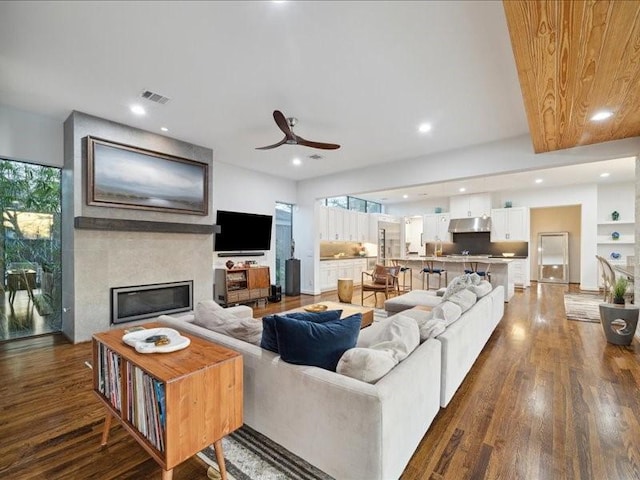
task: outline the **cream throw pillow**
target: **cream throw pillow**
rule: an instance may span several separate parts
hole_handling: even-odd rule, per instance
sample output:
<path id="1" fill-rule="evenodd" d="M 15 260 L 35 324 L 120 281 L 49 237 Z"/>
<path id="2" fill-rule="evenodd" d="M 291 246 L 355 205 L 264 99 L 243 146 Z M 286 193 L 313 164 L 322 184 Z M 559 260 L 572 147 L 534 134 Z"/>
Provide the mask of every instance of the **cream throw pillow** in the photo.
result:
<path id="1" fill-rule="evenodd" d="M 451 301 L 445 301 L 433 308 L 432 313 L 432 318 L 437 319 L 444 321 L 445 326 L 449 326 L 458 319 L 459 319 L 462 314 L 462 310 L 459 305 Z"/>
<path id="2" fill-rule="evenodd" d="M 346 351 L 342 356 L 337 365 L 336 372 L 354 378 L 370 383 L 374 383 L 384 376 L 401 361 L 405 359 L 420 343 L 420 334 L 416 320 L 398 313 L 392 318 L 380 333 L 369 348 L 353 348 Z"/>
<path id="3" fill-rule="evenodd" d="M 449 297 L 448 301 L 452 302 L 458 305 L 461 309 L 463 313 L 470 309 L 475 303 L 477 299 L 476 294 L 469 290 L 465 288 Z"/>
<path id="4" fill-rule="evenodd" d="M 472 292 L 479 298 L 484 297 L 492 291 L 492 287 L 491 283 L 486 280 L 482 280 L 479 284 L 475 285 L 471 285 L 466 288 Z"/>
<path id="5" fill-rule="evenodd" d="M 262 322 L 251 317 L 239 316 L 222 308 L 214 301 L 209 300 L 197 303 L 194 313 L 194 324 L 225 335 L 256 345 L 260 345 L 262 334 Z"/>
<path id="6" fill-rule="evenodd" d="M 434 318 L 433 311 L 428 312 L 423 310 L 413 309 L 409 309 L 402 312 L 402 315 L 412 318 L 415 320 L 418 326 L 420 335 L 420 343 L 422 343 L 429 338 L 433 338 L 445 331 L 447 325 L 444 319 L 438 318 Z"/>

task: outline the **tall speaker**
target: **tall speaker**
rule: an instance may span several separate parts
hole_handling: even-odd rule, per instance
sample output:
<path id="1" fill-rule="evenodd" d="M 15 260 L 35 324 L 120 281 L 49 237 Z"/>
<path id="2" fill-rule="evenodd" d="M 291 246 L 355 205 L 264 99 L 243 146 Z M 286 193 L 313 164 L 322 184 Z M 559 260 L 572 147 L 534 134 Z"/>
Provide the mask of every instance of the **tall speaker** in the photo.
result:
<path id="1" fill-rule="evenodd" d="M 298 259 L 292 258 L 285 261 L 285 295 L 290 296 L 296 296 L 300 295 L 300 260 Z"/>

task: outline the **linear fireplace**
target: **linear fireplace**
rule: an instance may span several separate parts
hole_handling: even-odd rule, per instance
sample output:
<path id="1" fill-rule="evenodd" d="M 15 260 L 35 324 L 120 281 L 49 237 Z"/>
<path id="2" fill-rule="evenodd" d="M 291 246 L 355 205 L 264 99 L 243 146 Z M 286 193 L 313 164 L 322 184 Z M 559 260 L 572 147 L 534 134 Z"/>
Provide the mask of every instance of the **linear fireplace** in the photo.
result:
<path id="1" fill-rule="evenodd" d="M 164 314 L 169 314 L 193 310 L 193 281 L 190 281 L 112 288 L 111 293 L 111 324 L 117 324 L 154 317 Z"/>

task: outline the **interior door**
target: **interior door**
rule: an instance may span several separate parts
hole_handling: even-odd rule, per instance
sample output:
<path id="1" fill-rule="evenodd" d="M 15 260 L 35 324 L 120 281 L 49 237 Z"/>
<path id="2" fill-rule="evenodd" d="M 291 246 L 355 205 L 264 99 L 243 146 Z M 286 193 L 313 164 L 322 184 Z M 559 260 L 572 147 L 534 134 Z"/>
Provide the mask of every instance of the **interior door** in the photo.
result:
<path id="1" fill-rule="evenodd" d="M 568 232 L 555 232 L 553 233 L 540 233 L 538 237 L 538 280 L 541 282 L 569 284 L 568 255 Z"/>

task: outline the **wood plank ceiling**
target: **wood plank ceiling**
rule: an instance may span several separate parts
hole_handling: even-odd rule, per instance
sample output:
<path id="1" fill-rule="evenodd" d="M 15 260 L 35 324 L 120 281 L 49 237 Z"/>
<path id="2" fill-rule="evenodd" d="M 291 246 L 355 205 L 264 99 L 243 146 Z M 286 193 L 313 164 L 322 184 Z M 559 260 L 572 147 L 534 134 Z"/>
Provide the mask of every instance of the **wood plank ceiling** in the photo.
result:
<path id="1" fill-rule="evenodd" d="M 640 0 L 601 1 L 503 0 L 505 11 L 534 149 L 538 153 L 626 138 L 640 135 Z M 591 116 L 603 110 L 613 111 L 613 116 L 601 122 L 591 121 Z"/>

